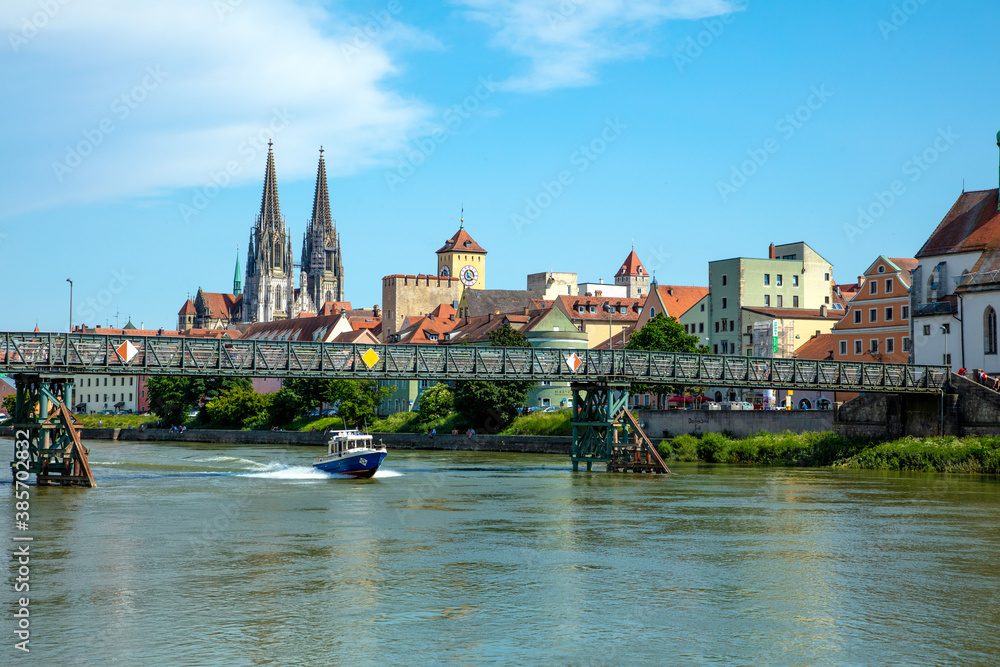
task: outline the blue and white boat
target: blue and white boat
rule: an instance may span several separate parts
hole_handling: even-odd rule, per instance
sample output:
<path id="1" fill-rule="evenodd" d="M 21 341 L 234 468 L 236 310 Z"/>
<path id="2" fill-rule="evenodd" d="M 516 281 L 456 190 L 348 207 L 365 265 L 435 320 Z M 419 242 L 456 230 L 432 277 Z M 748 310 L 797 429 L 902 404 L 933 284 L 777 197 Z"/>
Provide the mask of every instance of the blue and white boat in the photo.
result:
<path id="1" fill-rule="evenodd" d="M 383 445 L 375 446 L 372 435 L 353 430 L 339 430 L 334 432 L 328 443 L 328 453 L 318 458 L 313 465 L 318 469 L 328 473 L 343 474 L 361 478 L 370 478 L 375 474 L 388 453 Z"/>

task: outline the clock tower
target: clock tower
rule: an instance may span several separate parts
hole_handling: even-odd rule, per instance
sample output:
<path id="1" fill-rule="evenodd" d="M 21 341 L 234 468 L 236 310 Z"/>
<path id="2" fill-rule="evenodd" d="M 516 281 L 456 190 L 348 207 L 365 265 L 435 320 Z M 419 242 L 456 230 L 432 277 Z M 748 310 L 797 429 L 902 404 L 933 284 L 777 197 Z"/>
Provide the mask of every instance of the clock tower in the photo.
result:
<path id="1" fill-rule="evenodd" d="M 474 241 L 465 229 L 464 230 L 464 218 L 457 233 L 445 242 L 444 246 L 437 251 L 438 259 L 438 276 L 457 277 L 467 289 L 485 289 L 485 259 L 487 251 Z"/>

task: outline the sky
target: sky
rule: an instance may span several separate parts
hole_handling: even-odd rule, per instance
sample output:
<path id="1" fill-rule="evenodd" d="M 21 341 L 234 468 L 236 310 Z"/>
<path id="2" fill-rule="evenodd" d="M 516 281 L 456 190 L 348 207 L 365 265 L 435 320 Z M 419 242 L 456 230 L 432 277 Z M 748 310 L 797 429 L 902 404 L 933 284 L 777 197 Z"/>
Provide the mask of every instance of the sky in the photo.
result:
<path id="1" fill-rule="evenodd" d="M 242 265 L 261 194 L 268 141 L 272 139 L 281 206 L 297 257 L 311 210 L 320 145 L 324 148 L 332 210 L 341 235 L 346 297 L 358 308 L 381 302 L 381 276 L 436 272 L 436 250 L 458 230 L 459 220 L 487 251 L 487 288 L 525 289 L 527 273 L 575 271 L 581 281 L 610 280 L 632 247 L 661 284 L 707 285 L 709 260 L 766 256 L 768 243 L 807 242 L 833 264 L 838 282 L 853 282 L 878 255 L 913 256 L 962 191 L 998 187 L 999 53 L 995 33 L 1000 7 L 996 2 L 923 0 L 455 0 L 450 2 L 255 0 L 7 0 L 0 7 L 3 148 L 0 152 L 0 256 L 4 270 L 0 330 L 67 330 L 72 279 L 75 324 L 177 328 L 177 312 L 190 294 L 231 291 L 237 251 Z"/>

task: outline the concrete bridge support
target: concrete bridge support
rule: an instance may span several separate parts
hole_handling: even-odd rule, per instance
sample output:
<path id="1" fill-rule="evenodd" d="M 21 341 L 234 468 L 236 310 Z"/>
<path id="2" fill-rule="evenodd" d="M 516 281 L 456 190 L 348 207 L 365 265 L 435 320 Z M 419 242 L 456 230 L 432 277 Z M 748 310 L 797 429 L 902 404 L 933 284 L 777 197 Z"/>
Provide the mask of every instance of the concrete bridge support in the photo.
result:
<path id="1" fill-rule="evenodd" d="M 839 434 L 876 440 L 890 440 L 905 437 L 930 437 L 940 435 L 1000 435 L 1000 394 L 972 380 L 952 374 L 946 388 L 939 395 L 917 394 L 863 394 L 849 402 L 835 405 L 833 428 Z"/>

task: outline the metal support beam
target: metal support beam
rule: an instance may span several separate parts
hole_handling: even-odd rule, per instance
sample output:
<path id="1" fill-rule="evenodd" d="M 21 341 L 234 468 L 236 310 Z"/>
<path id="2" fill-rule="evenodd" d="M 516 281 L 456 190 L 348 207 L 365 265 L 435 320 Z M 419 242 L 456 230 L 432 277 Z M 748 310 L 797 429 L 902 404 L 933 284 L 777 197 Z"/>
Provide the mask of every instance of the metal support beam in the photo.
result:
<path id="1" fill-rule="evenodd" d="M 40 486 L 57 484 L 90 487 L 96 486 L 88 461 L 88 451 L 81 443 L 77 422 L 66 405 L 72 390 L 72 379 L 20 374 L 15 377 L 17 397 L 13 422 L 16 444 L 27 441 L 27 458 L 15 457 L 11 464 L 12 473 L 16 478 L 19 472 L 34 474 L 36 485 Z"/>
<path id="2" fill-rule="evenodd" d="M 570 384 L 573 397 L 573 416 L 571 421 L 573 437 L 571 458 L 574 472 L 578 470 L 580 462 L 585 462 L 587 471 L 591 471 L 594 462 L 611 462 L 614 447 L 618 440 L 618 428 L 622 425 L 617 416 L 627 407 L 630 382 L 623 378 L 610 378 L 600 382 Z"/>

